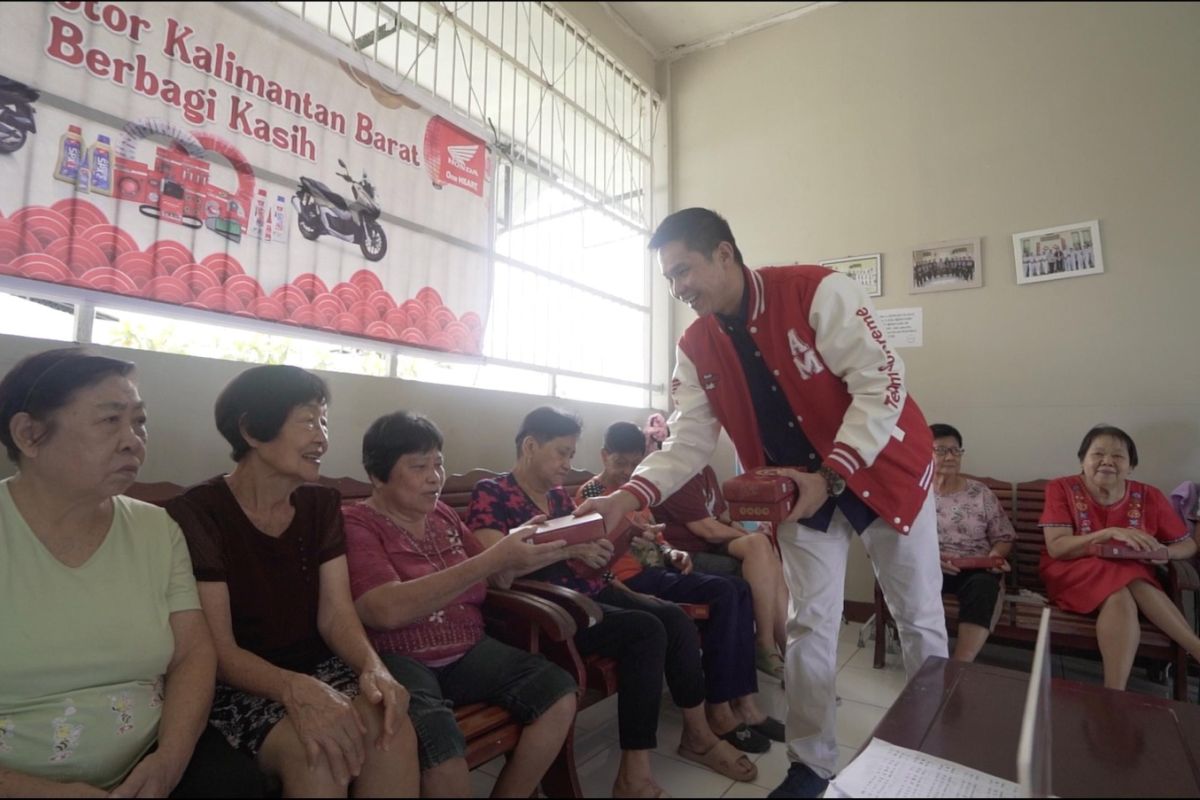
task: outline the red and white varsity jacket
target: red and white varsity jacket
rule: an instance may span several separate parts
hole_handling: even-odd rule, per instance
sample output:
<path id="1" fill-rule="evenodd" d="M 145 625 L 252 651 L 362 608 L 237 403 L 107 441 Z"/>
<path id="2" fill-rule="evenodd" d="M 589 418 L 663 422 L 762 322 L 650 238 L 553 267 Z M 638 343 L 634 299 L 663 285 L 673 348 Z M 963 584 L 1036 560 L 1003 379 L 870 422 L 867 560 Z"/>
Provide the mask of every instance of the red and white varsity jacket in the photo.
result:
<path id="1" fill-rule="evenodd" d="M 903 362 L 886 341 L 868 297 L 858 283 L 838 273 L 815 265 L 744 270 L 748 304 L 748 331 L 794 411 L 797 423 L 826 464 L 843 476 L 851 490 L 896 530 L 906 534 L 925 501 L 933 476 L 932 437 L 922 412 L 906 392 Z M 748 469 L 765 465 L 763 449 L 745 375 L 734 346 L 714 315 L 705 315 L 691 325 L 679 341 L 671 391 L 675 409 L 669 421 L 670 435 L 661 450 L 648 455 L 625 486 L 644 505 L 657 505 L 708 464 L 722 426 L 732 439 L 742 464 Z M 815 470 L 816 463 L 793 466 Z"/>

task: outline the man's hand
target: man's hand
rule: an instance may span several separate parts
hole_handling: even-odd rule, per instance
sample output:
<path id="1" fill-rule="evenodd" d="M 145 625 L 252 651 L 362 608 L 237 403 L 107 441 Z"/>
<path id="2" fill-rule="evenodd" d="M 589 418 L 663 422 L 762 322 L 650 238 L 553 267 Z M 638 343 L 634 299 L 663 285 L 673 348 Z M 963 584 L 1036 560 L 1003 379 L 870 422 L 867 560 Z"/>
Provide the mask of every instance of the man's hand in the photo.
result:
<path id="1" fill-rule="evenodd" d="M 612 532 L 622 524 L 624 516 L 639 509 L 639 501 L 635 496 L 625 490 L 619 490 L 606 496 L 586 499 L 575 511 L 574 516 L 581 516 L 592 512 L 601 514 L 607 532 Z"/>
<path id="2" fill-rule="evenodd" d="M 693 563 L 689 554 L 685 551 L 673 549 L 668 552 L 670 566 L 678 570 L 681 574 L 686 575 L 690 574 L 693 569 Z"/>
<path id="3" fill-rule="evenodd" d="M 767 474 L 774 474 L 790 478 L 795 484 L 797 488 L 797 497 L 794 505 L 784 522 L 790 523 L 813 516 L 824 504 L 829 497 L 828 486 L 823 476 L 817 473 L 807 473 L 788 467 L 776 467 L 761 471 Z"/>
<path id="4" fill-rule="evenodd" d="M 174 788 L 182 776 L 186 763 L 174 763 L 161 752 L 157 751 L 144 757 L 129 774 L 122 783 L 112 790 L 108 796 L 116 798 L 158 798 L 167 797 Z"/>

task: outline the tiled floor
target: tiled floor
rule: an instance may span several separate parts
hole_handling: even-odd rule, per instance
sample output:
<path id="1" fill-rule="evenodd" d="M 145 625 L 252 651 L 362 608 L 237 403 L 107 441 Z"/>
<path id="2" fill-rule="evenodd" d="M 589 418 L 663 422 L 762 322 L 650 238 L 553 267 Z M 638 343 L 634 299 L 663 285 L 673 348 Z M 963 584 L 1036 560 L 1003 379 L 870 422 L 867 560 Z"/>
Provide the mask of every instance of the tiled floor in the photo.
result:
<path id="1" fill-rule="evenodd" d="M 899 654 L 889 652 L 885 669 L 873 669 L 873 642 L 861 649 L 856 645 L 861 624 L 844 624 L 839 638 L 837 690 L 841 698 L 836 735 L 840 754 L 839 769 L 845 766 L 864 743 L 906 683 Z M 659 748 L 650 756 L 655 777 L 664 790 L 673 797 L 732 798 L 762 798 L 782 780 L 788 768 L 785 745 L 774 743 L 767 753 L 749 756 L 758 766 L 758 777 L 751 783 L 737 783 L 680 757 L 675 751 L 681 727 L 680 713 L 664 692 L 658 735 Z M 591 706 L 578 716 L 576 731 L 576 756 L 581 784 L 585 797 L 609 797 L 620 757 L 617 732 L 616 697 Z M 1100 663 L 1067 656 L 1054 656 L 1054 676 L 1100 684 Z M 979 662 L 1028 671 L 1032 658 L 1031 651 L 988 644 L 980 655 Z M 787 703 L 778 683 L 759 674 L 760 704 L 767 713 L 783 721 Z M 475 797 L 486 797 L 504 761 L 497 759 L 471 772 Z M 1166 686 L 1148 681 L 1136 667 L 1129 689 L 1168 697 Z"/>
<path id="2" fill-rule="evenodd" d="M 904 674 L 897 658 L 891 658 L 885 670 L 872 670 L 869 649 L 859 650 L 856 646 L 859 624 L 844 625 L 838 647 L 838 692 L 842 699 L 838 716 L 837 739 L 841 756 L 839 767 L 849 762 L 904 686 Z M 749 756 L 757 765 L 759 775 L 753 783 L 737 783 L 680 757 L 676 752 L 682 721 L 678 710 L 664 693 L 658 736 L 659 746 L 651 756 L 654 776 L 667 793 L 674 797 L 700 797 L 761 798 L 778 785 L 788 769 L 785 745 L 774 743 L 767 753 Z M 609 797 L 620 757 L 617 730 L 616 698 L 612 697 L 583 711 L 576 721 L 576 756 L 581 784 L 586 797 Z M 759 674 L 761 708 L 783 721 L 787 704 L 777 682 Z M 486 797 L 503 762 L 499 758 L 472 772 L 472 782 L 476 797 Z"/>

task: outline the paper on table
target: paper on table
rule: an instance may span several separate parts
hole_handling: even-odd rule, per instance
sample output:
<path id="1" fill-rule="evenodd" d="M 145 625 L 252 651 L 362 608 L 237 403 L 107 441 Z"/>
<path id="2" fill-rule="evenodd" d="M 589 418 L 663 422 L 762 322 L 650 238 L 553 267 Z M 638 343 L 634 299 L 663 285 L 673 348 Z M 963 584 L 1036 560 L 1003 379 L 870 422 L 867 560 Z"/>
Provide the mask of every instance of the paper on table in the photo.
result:
<path id="1" fill-rule="evenodd" d="M 1018 783 L 1001 779 L 956 763 L 897 746 L 874 738 L 865 750 L 840 773 L 829 786 L 836 794 L 827 791 L 826 796 L 859 798 L 874 797 L 924 797 L 1003 798 L 1020 796 Z"/>

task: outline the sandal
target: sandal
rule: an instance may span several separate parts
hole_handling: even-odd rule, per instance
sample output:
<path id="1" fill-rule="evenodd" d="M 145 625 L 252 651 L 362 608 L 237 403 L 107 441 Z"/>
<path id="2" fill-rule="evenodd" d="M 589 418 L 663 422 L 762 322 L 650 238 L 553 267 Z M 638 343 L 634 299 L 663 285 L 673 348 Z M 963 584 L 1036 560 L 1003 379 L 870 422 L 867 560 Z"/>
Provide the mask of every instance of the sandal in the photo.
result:
<path id="1" fill-rule="evenodd" d="M 719 738 L 728 742 L 741 752 L 757 754 L 767 752 L 771 745 L 771 740 L 754 726 L 742 723 L 724 734 L 718 734 Z"/>
<path id="2" fill-rule="evenodd" d="M 756 647 L 756 666 L 758 670 L 778 680 L 782 683 L 784 679 L 784 659 L 773 649 L 760 647 Z"/>
<path id="3" fill-rule="evenodd" d="M 786 742 L 785 727 L 781 721 L 768 716 L 762 722 L 748 725 L 750 729 L 764 736 L 769 740 L 782 743 Z"/>
<path id="4" fill-rule="evenodd" d="M 741 782 L 752 782 L 758 775 L 757 767 L 744 755 L 740 754 L 734 747 L 724 740 L 718 740 L 707 752 L 701 753 L 685 748 L 681 743 L 676 752 L 683 758 L 698 763 L 730 779 Z"/>

